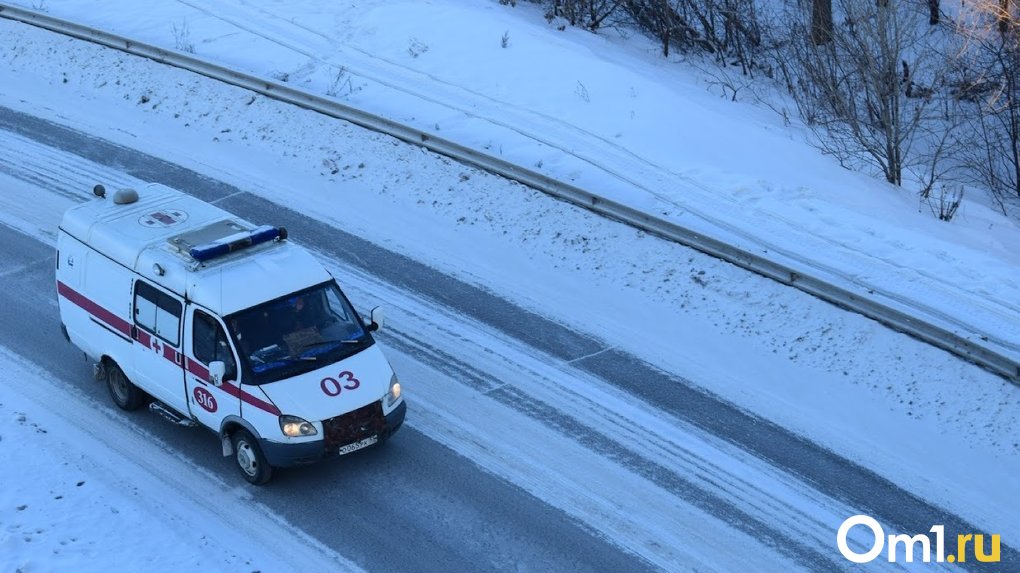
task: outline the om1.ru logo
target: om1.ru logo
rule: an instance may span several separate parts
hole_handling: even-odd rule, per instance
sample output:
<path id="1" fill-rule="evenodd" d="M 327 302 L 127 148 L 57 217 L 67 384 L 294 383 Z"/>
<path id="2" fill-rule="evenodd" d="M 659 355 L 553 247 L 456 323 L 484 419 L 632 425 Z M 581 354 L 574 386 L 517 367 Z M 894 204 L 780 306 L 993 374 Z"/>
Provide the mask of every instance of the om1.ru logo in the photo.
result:
<path id="1" fill-rule="evenodd" d="M 880 555 L 886 542 L 885 531 L 876 519 L 866 515 L 856 515 L 845 520 L 837 531 L 837 544 L 840 551 L 845 558 L 855 563 L 869 563 Z M 1000 534 L 991 534 L 991 553 L 985 553 L 984 534 L 957 534 L 957 553 L 945 556 L 945 529 L 943 525 L 933 525 L 929 531 L 935 534 L 935 562 L 965 562 L 968 554 L 967 547 L 972 541 L 974 557 L 981 562 L 1000 562 Z M 904 549 L 905 562 L 914 562 L 914 546 L 920 543 L 923 562 L 930 562 L 932 556 L 929 536 L 922 534 L 911 536 L 905 534 L 897 535 L 889 534 L 888 539 L 888 562 L 897 562 L 897 548 L 901 543 Z M 875 538 L 870 550 L 863 553 L 857 553 L 848 546 L 847 539 L 850 530 L 856 525 L 862 525 L 870 529 Z"/>

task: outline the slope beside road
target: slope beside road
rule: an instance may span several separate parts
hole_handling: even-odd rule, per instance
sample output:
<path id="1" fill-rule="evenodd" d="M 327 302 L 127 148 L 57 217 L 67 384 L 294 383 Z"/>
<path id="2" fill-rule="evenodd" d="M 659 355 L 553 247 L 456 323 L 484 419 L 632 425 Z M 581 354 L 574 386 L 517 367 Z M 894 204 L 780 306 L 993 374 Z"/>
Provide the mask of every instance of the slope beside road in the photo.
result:
<path id="1" fill-rule="evenodd" d="M 848 172 L 804 143 L 801 136 L 761 110 L 718 100 L 694 80 L 641 51 L 649 47 L 636 38 L 621 42 L 571 29 L 559 33 L 532 7 L 511 8 L 483 2 L 364 2 L 353 8 L 299 2 L 286 5 L 234 0 L 210 7 L 201 3 L 169 1 L 144 6 L 71 2 L 47 9 L 49 13 L 161 46 L 192 51 L 204 58 L 317 93 L 333 95 L 354 106 L 529 167 L 753 253 L 906 314 L 916 316 L 973 344 L 1020 361 L 1019 284 L 1013 277 L 1020 258 L 1009 246 L 1020 237 L 1020 227 L 971 193 L 952 227 L 935 220 L 910 193 Z M 513 39 L 506 47 L 496 40 L 502 33 Z"/>

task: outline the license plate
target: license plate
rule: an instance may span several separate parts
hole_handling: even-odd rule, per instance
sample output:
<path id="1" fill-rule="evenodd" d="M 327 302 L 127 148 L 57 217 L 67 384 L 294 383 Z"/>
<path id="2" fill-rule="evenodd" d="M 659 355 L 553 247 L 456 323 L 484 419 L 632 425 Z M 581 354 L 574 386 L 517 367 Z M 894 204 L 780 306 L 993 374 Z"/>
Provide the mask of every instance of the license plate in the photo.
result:
<path id="1" fill-rule="evenodd" d="M 340 447 L 338 451 L 338 455 L 345 455 L 372 445 L 378 441 L 378 436 L 371 436 L 371 437 Z"/>

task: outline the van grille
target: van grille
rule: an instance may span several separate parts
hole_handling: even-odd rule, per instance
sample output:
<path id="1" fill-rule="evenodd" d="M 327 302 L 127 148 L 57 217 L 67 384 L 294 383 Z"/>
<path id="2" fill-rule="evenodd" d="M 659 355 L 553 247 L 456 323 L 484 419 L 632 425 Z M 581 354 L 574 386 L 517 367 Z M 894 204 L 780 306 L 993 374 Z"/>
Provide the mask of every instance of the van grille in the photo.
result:
<path id="1" fill-rule="evenodd" d="M 386 421 L 382 411 L 382 405 L 380 400 L 337 417 L 331 418 L 323 421 L 324 435 L 324 444 L 327 452 L 347 444 L 375 435 L 382 435 L 386 427 Z"/>

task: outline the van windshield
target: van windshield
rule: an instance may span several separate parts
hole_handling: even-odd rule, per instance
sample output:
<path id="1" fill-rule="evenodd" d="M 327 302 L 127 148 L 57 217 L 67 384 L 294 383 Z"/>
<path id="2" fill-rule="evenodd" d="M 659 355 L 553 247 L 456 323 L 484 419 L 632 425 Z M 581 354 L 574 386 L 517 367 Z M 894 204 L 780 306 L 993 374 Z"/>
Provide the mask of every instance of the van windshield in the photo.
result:
<path id="1" fill-rule="evenodd" d="M 248 374 L 245 383 L 264 384 L 314 370 L 352 355 L 372 344 L 373 340 L 349 302 L 334 281 L 328 282 L 227 316 L 227 323 Z"/>

